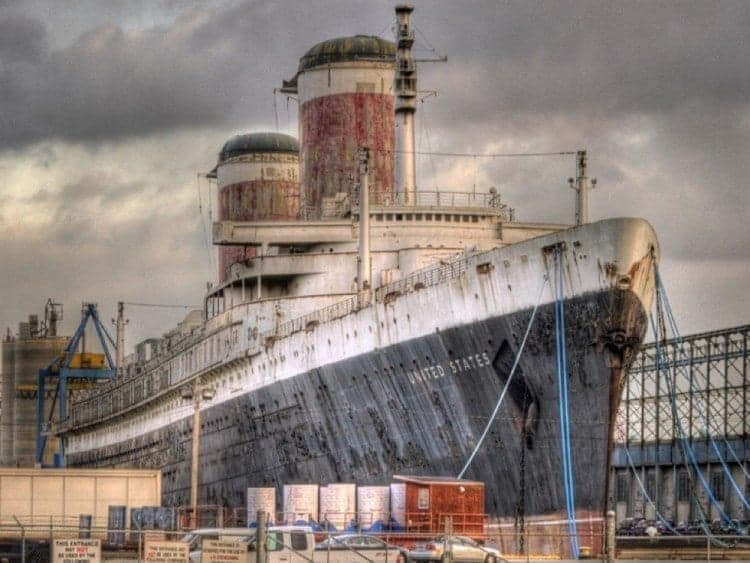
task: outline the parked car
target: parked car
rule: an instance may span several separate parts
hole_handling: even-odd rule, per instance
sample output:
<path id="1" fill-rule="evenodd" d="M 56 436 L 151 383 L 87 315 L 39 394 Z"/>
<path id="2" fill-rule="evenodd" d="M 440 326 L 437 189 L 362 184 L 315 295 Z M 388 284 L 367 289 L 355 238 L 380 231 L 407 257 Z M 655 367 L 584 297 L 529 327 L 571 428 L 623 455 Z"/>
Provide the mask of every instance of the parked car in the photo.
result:
<path id="1" fill-rule="evenodd" d="M 266 548 L 268 555 L 267 563 L 278 563 L 292 561 L 313 561 L 315 541 L 311 527 L 295 526 L 270 526 L 267 531 Z M 185 535 L 181 540 L 190 543 L 190 563 L 200 563 L 205 541 L 215 540 L 240 544 L 245 555 L 244 563 L 256 563 L 256 528 L 205 528 L 192 531 Z"/>
<path id="2" fill-rule="evenodd" d="M 403 563 L 404 559 L 399 548 L 388 544 L 376 537 L 363 534 L 335 535 L 316 545 L 312 528 L 307 526 L 269 526 L 266 536 L 267 563 L 360 563 Z M 216 540 L 235 544 L 231 557 L 244 563 L 255 563 L 257 557 L 256 548 L 256 528 L 206 528 L 192 531 L 181 539 L 190 544 L 190 563 L 200 563 L 206 540 Z M 236 544 L 241 545 L 238 551 Z"/>
<path id="3" fill-rule="evenodd" d="M 482 545 L 468 537 L 452 535 L 453 536 L 440 536 L 435 539 L 424 544 L 419 544 L 412 550 L 407 552 L 407 562 L 421 561 L 444 562 L 452 561 L 456 562 L 493 563 L 507 563 L 498 549 Z"/>
<path id="4" fill-rule="evenodd" d="M 315 546 L 314 562 L 348 563 L 354 561 L 381 563 L 400 563 L 404 561 L 400 548 L 387 543 L 377 536 L 366 534 L 346 534 L 327 537 Z"/>

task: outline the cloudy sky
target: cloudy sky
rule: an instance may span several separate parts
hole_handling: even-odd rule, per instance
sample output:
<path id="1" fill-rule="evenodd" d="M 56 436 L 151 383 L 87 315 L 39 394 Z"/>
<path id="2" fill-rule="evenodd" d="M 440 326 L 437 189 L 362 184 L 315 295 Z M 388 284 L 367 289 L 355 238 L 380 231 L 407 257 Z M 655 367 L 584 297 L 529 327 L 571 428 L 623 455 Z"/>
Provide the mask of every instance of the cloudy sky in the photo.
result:
<path id="1" fill-rule="evenodd" d="M 96 301 L 108 322 L 118 300 L 162 304 L 198 304 L 217 267 L 210 246 L 210 186 L 198 174 L 212 169 L 221 143 L 237 132 L 275 130 L 296 134 L 296 102 L 273 94 L 282 79 L 293 77 L 299 57 L 318 40 L 352 34 L 392 35 L 393 3 L 372 1 L 196 1 L 0 0 L 0 289 L 0 328 L 13 327 L 29 313 L 41 311 L 48 296 L 65 303 L 67 332 L 76 326 L 81 301 Z M 590 201 L 592 219 L 623 215 L 643 216 L 653 223 L 661 239 L 665 281 L 683 334 L 750 322 L 750 298 L 746 287 L 750 270 L 750 71 L 750 11 L 746 2 L 456 1 L 416 2 L 417 56 L 449 55 L 448 63 L 420 64 L 420 88 L 425 90 L 417 125 L 418 150 L 468 153 L 589 150 L 591 173 L 600 181 Z M 574 158 L 506 159 L 424 157 L 419 161 L 419 184 L 429 189 L 484 190 L 496 185 L 521 220 L 570 222 L 574 198 L 565 181 L 574 171 Z M 183 310 L 128 306 L 128 341 L 162 333 L 183 315 Z"/>

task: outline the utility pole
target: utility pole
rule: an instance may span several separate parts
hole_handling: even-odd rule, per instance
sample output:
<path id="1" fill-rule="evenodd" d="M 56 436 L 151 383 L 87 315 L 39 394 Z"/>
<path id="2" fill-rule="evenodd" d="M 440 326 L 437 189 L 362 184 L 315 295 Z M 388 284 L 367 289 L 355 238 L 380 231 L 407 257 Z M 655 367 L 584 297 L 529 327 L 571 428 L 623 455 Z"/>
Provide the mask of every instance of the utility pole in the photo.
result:
<path id="1" fill-rule="evenodd" d="M 193 394 L 194 406 L 192 436 L 191 469 L 191 501 L 192 515 L 197 524 L 198 488 L 199 457 L 200 445 L 200 408 L 202 389 L 200 378 L 198 376 L 194 382 Z"/>
<path id="2" fill-rule="evenodd" d="M 267 535 L 267 513 L 263 510 L 258 510 L 256 517 L 257 526 L 256 531 L 256 563 L 266 563 L 267 557 L 266 551 Z"/>
<path id="3" fill-rule="evenodd" d="M 192 513 L 192 524 L 197 525 L 199 469 L 201 417 L 200 412 L 201 404 L 203 400 L 211 400 L 215 394 L 215 390 L 210 387 L 205 387 L 202 382 L 200 377 L 196 377 L 192 386 L 186 385 L 182 390 L 182 399 L 193 401 L 193 417 L 191 459 L 191 483 L 190 502 Z"/>
<path id="4" fill-rule="evenodd" d="M 116 356 L 116 363 L 117 377 L 121 378 L 124 366 L 125 331 L 125 326 L 127 322 L 124 318 L 124 302 L 120 301 L 118 304 L 118 314 L 115 322 L 116 328 L 116 341 L 117 345 Z"/>

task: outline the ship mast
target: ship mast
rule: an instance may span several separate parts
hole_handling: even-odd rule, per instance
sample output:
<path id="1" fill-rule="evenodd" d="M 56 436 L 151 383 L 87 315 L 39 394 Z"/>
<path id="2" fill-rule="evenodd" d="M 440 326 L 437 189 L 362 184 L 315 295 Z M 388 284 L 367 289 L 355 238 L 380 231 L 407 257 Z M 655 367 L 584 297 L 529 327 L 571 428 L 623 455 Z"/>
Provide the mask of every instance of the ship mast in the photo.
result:
<path id="1" fill-rule="evenodd" d="M 577 170 L 576 179 L 570 178 L 568 180 L 570 188 L 576 191 L 576 206 L 575 215 L 576 225 L 582 225 L 589 222 L 588 213 L 588 194 L 589 190 L 595 188 L 597 181 L 594 177 L 589 184 L 587 160 L 587 152 L 584 150 L 579 150 L 576 154 L 576 166 Z"/>
<path id="2" fill-rule="evenodd" d="M 416 171 L 415 148 L 415 119 L 417 92 L 416 66 L 411 51 L 415 38 L 409 19 L 414 7 L 409 5 L 399 5 L 395 8 L 397 19 L 396 41 L 397 39 L 396 67 L 394 87 L 396 97 L 395 106 L 396 129 L 395 142 L 396 147 L 395 160 L 395 178 L 396 194 L 405 205 L 414 205 L 416 198 Z"/>

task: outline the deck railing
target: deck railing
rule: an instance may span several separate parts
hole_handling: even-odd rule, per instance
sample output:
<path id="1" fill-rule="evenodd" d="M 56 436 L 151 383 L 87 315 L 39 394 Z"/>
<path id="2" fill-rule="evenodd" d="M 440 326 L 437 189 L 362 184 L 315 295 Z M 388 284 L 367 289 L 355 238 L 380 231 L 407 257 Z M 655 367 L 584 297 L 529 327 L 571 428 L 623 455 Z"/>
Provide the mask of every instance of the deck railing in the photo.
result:
<path id="1" fill-rule="evenodd" d="M 170 360 L 162 357 L 148 362 L 141 367 L 141 373 L 105 384 L 93 391 L 91 395 L 77 402 L 71 410 L 69 419 L 56 424 L 55 431 L 66 431 L 79 425 L 103 419 L 134 406 L 150 397 L 154 397 L 182 384 L 192 374 L 185 372 L 177 379 L 158 367 Z M 363 304 L 361 298 L 355 295 L 323 308 L 283 323 L 261 334 L 242 351 L 231 345 L 225 351 L 227 357 L 246 352 L 258 351 L 274 341 L 304 330 L 313 330 L 317 325 L 344 317 L 360 309 Z M 375 303 L 388 303 L 392 298 L 446 282 L 460 277 L 466 273 L 468 261 L 465 256 L 449 262 L 418 271 L 402 279 L 380 287 L 374 293 Z M 170 348 L 170 358 L 198 343 L 205 337 L 204 331 L 186 336 Z M 220 362 L 219 358 L 212 363 L 196 368 L 195 373 L 202 372 Z"/>
<path id="2" fill-rule="evenodd" d="M 370 206 L 390 207 L 392 206 L 443 207 L 486 208 L 495 209 L 503 209 L 507 208 L 498 194 L 492 193 L 452 192 L 440 191 L 417 191 L 416 193 L 407 195 L 402 193 L 371 192 L 370 197 Z M 358 209 L 358 200 L 353 197 L 352 206 Z"/>

